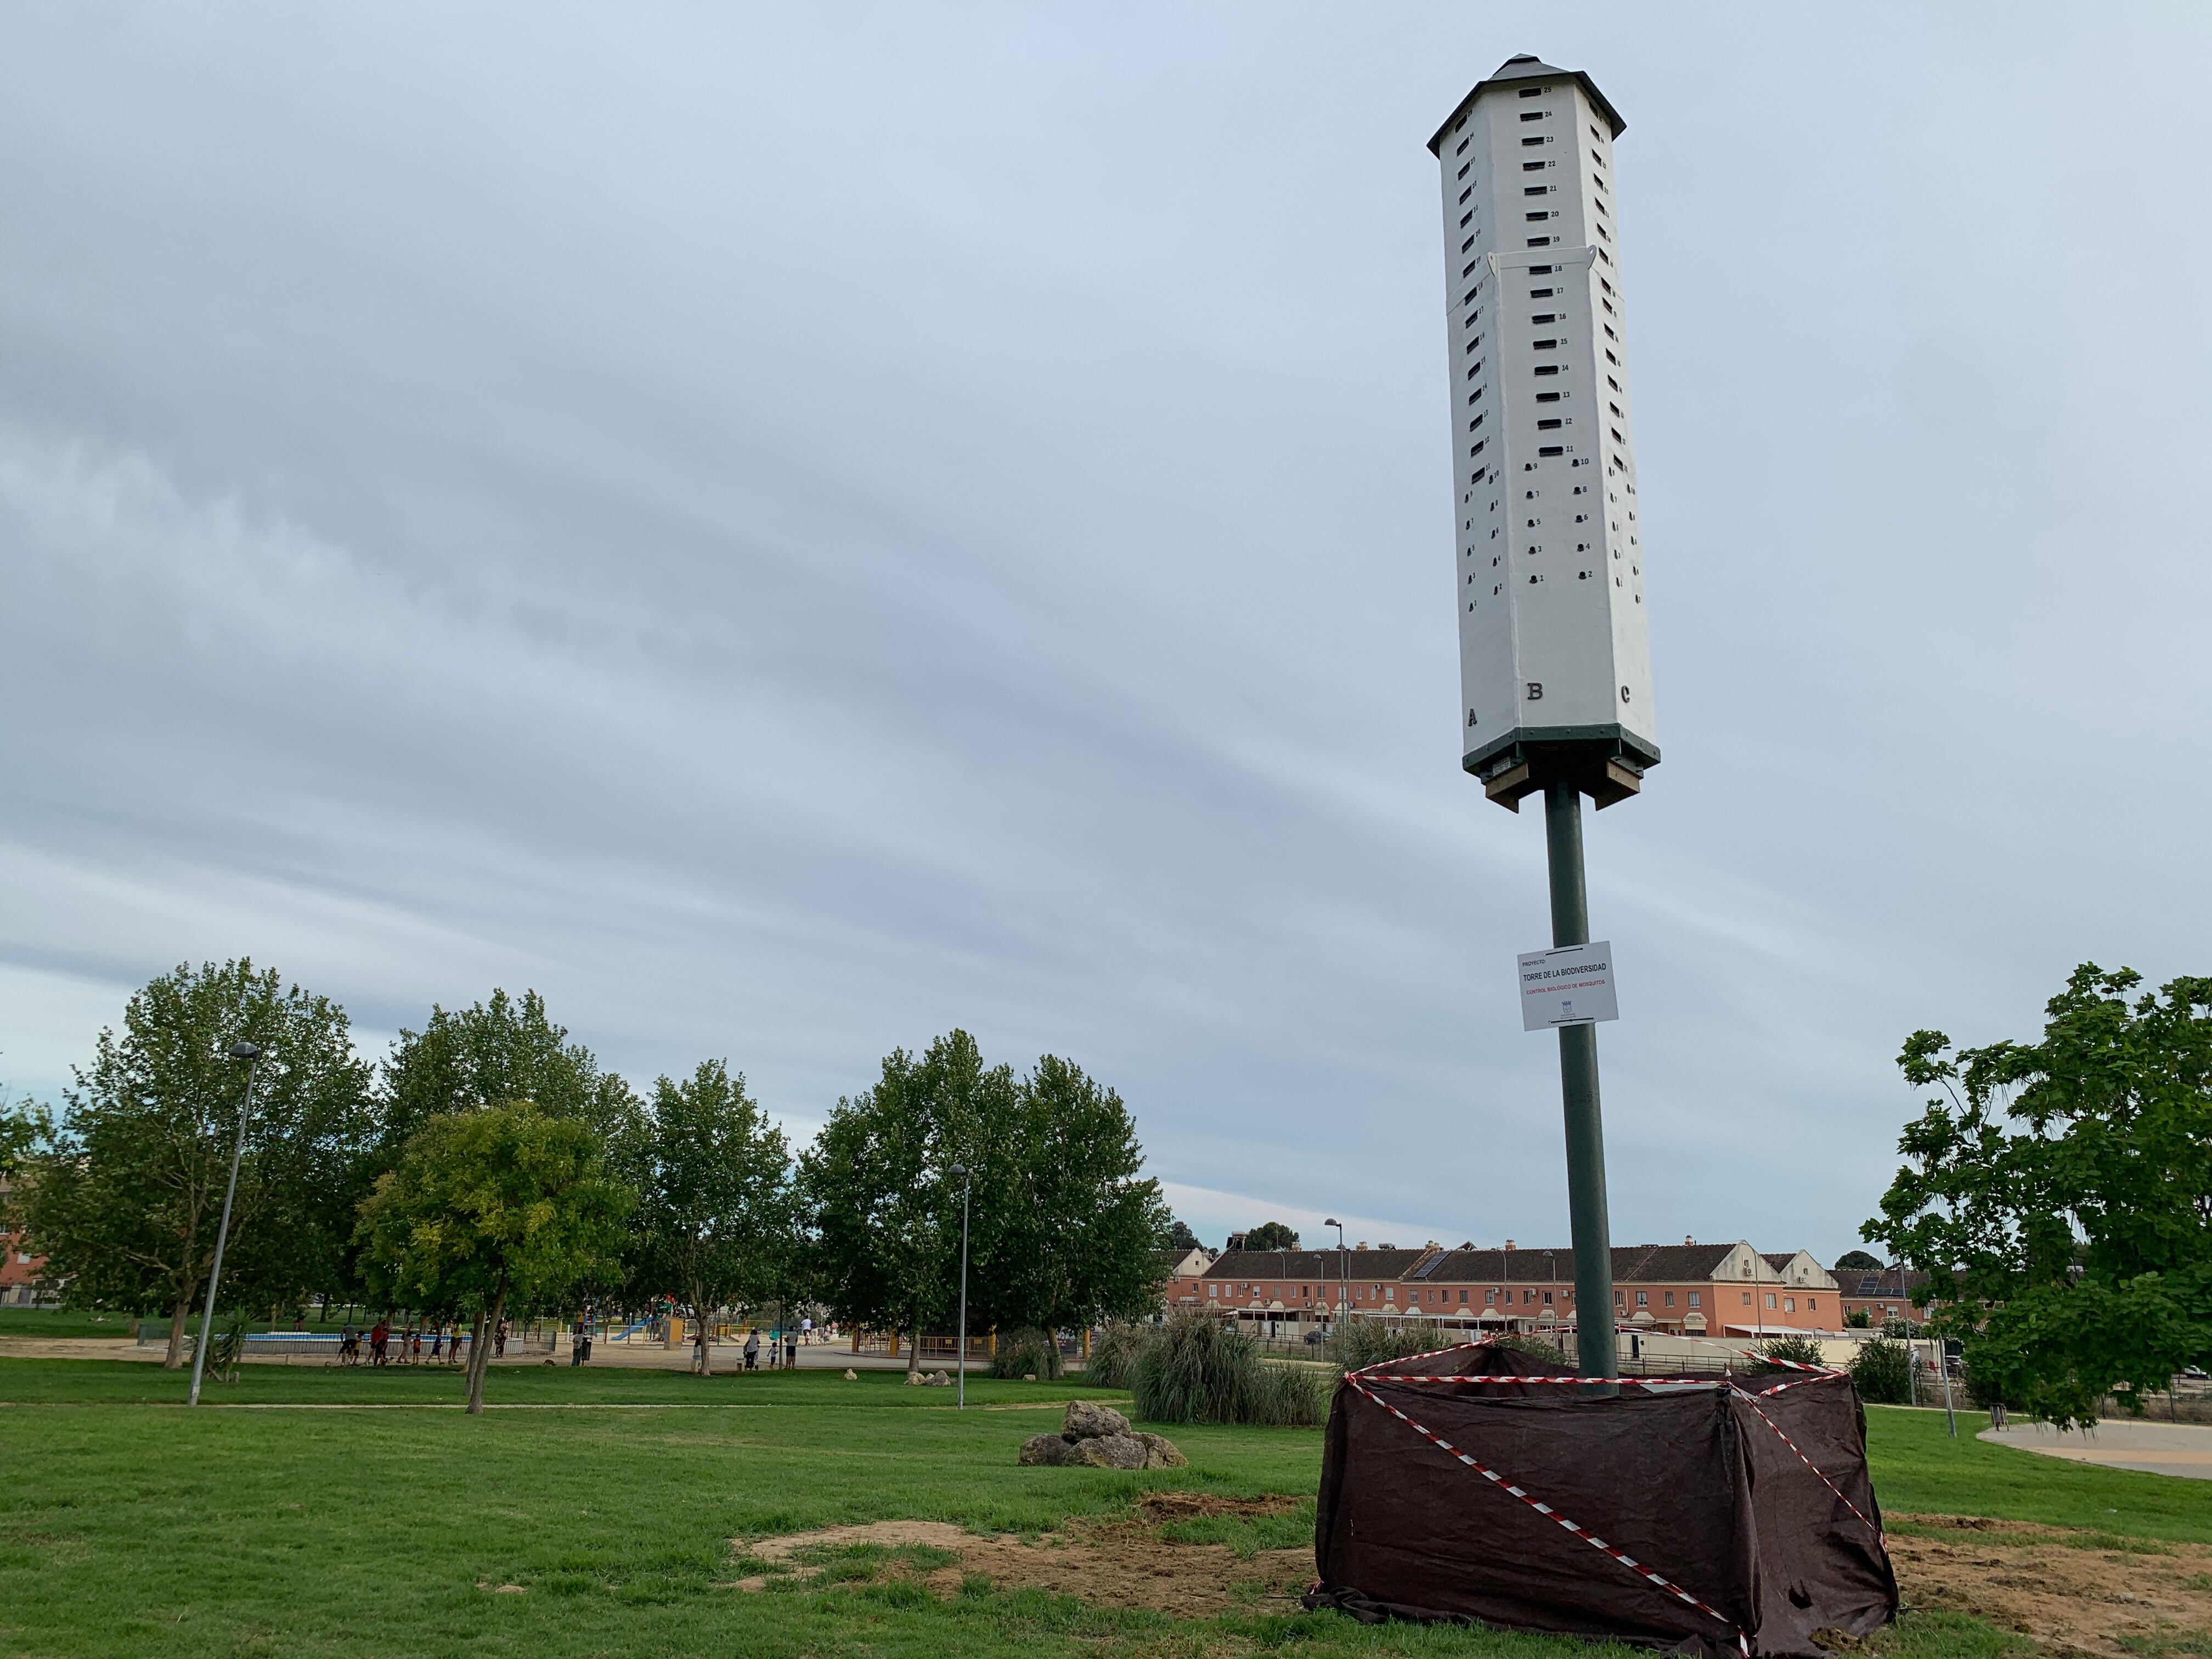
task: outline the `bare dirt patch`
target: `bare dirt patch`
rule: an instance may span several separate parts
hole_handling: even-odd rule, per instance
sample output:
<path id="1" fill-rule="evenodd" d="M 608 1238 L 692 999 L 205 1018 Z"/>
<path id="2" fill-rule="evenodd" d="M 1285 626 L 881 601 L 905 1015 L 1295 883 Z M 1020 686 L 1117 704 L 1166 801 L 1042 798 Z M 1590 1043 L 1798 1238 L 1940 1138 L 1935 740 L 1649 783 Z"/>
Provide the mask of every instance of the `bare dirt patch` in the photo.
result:
<path id="1" fill-rule="evenodd" d="M 2055 1653 L 2111 1656 L 2202 1651 L 2212 1628 L 2212 1547 L 2187 1543 L 2158 1543 L 2024 1522 L 1942 1515 L 1892 1516 L 1889 1547 L 1906 1607 L 1962 1611 L 2030 1637 Z"/>
<path id="2" fill-rule="evenodd" d="M 940 1596 L 958 1594 L 965 1582 L 981 1575 L 995 1589 L 1036 1589 L 1103 1606 L 1144 1607 L 1180 1618 L 1208 1617 L 1263 1598 L 1295 1596 L 1311 1580 L 1314 1559 L 1309 1548 L 1265 1550 L 1243 1557 L 1224 1544 L 1172 1542 L 1158 1534 L 1160 1524 L 1198 1519 L 1265 1517 L 1293 1511 L 1302 1501 L 1293 1496 L 1241 1500 L 1182 1492 L 1146 1493 L 1135 1518 L 1070 1523 L 1061 1530 L 1029 1538 L 1012 1534 L 982 1536 L 943 1522 L 896 1521 L 836 1528 L 732 1544 L 738 1554 L 769 1565 L 772 1571 L 740 1578 L 726 1587 L 752 1592 L 818 1577 L 829 1569 L 798 1558 L 863 1546 L 955 1554 L 957 1564 L 910 1563 L 892 1557 L 878 1564 L 878 1578 L 915 1577 Z"/>

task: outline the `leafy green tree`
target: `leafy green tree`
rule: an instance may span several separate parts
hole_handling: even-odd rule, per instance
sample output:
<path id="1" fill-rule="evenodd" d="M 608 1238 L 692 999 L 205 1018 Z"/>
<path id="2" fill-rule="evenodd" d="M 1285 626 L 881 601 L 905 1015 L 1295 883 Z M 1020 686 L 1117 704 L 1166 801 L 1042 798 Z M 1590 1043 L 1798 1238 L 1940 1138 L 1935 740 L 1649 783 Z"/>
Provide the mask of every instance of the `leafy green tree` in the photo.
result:
<path id="1" fill-rule="evenodd" d="M 602 1071 L 588 1048 L 568 1041 L 568 1030 L 550 1020 L 540 994 L 527 989 L 519 1000 L 496 988 L 487 1000 L 458 1012 L 434 1006 L 422 1031 L 403 1030 L 381 1073 L 385 1137 L 392 1148 L 403 1145 L 429 1119 L 493 1102 L 531 1101 L 549 1115 L 582 1121 L 599 1135 L 612 1165 L 627 1171 L 634 1165 L 646 1127 L 643 1112 L 633 1092 L 619 1076 Z"/>
<path id="2" fill-rule="evenodd" d="M 1020 1085 L 1012 1104 L 1012 1134 L 997 1139 L 987 1155 L 1000 1164 L 989 1188 L 1004 1212 L 994 1218 L 993 1246 L 986 1262 L 986 1294 L 1002 1322 L 1031 1325 L 1048 1333 L 1146 1315 L 1158 1309 L 1164 1277 L 1154 1242 L 1170 1219 L 1157 1182 L 1143 1176 L 1144 1153 L 1121 1097 L 1064 1059 L 1046 1054 Z"/>
<path id="3" fill-rule="evenodd" d="M 1883 1265 L 1876 1257 L 1863 1250 L 1854 1249 L 1843 1254 L 1833 1265 L 1836 1272 L 1869 1272 L 1880 1270 Z"/>
<path id="4" fill-rule="evenodd" d="M 949 1171 L 964 1166 L 970 1194 L 969 1328 L 1034 1328 L 1048 1333 L 1154 1310 L 1162 1279 L 1157 1243 L 1172 1223 L 1156 1182 L 1142 1176 L 1143 1153 L 1123 1102 L 1066 1060 L 1044 1055 L 1026 1079 L 985 1064 L 971 1036 L 955 1030 L 917 1058 L 902 1050 L 887 1058 L 876 1088 L 840 1105 L 799 1167 L 812 1235 L 817 1291 L 844 1320 L 911 1333 L 950 1327 L 957 1296 L 962 1182 Z"/>
<path id="5" fill-rule="evenodd" d="M 1270 1221 L 1251 1230 L 1246 1234 L 1245 1249 L 1255 1251 L 1294 1251 L 1299 1248 L 1300 1235 L 1285 1223 Z"/>
<path id="6" fill-rule="evenodd" d="M 2130 1002 L 2140 975 L 2083 964 L 2049 1003 L 2042 1040 L 1957 1051 L 1940 1031 L 1919 1030 L 1905 1043 L 1899 1066 L 1912 1085 L 1942 1089 L 1899 1140 L 1907 1159 L 1862 1234 L 1929 1275 L 1940 1307 L 1932 1328 L 1962 1341 L 1967 1370 L 1994 1398 L 2060 1425 L 2092 1423 L 2108 1394 L 2133 1413 L 2179 1370 L 2212 1353 L 2212 979 L 2182 978 Z"/>
<path id="7" fill-rule="evenodd" d="M 343 1010 L 242 960 L 193 969 L 187 964 L 154 980 L 128 1000 L 120 1032 L 102 1030 L 90 1066 L 78 1069 L 50 1151 L 30 1162 L 22 1209 L 30 1248 L 47 1255 L 69 1304 L 170 1316 L 167 1365 L 180 1365 L 185 1321 L 211 1266 L 245 1082 L 245 1067 L 228 1057 L 234 1043 L 249 1040 L 261 1048 L 224 1275 L 238 1302 L 295 1301 L 333 1274 L 348 1232 L 347 1188 L 370 1127 L 368 1068 L 354 1053 Z"/>
<path id="8" fill-rule="evenodd" d="M 655 1085 L 643 1147 L 644 1183 L 635 1224 L 641 1241 L 642 1268 L 662 1285 L 680 1288 L 702 1323 L 710 1321 L 715 1310 L 739 1299 L 759 1300 L 784 1293 L 796 1244 L 796 1203 L 786 1139 L 745 1091 L 744 1076 L 731 1077 L 723 1060 L 704 1061 L 681 1084 L 663 1075 Z M 711 1370 L 711 1346 L 702 1346 L 704 1364 Z"/>
<path id="9" fill-rule="evenodd" d="M 484 1339 L 503 1316 L 509 1301 L 552 1300 L 605 1267 L 623 1248 L 625 1220 L 636 1194 L 608 1173 L 599 1138 L 586 1123 L 547 1114 L 529 1102 L 508 1102 L 428 1119 L 411 1136 L 394 1168 L 383 1174 L 361 1207 L 360 1234 L 376 1286 L 394 1300 L 428 1309 L 471 1308 L 476 1316 L 467 1374 L 467 1410 L 480 1413 L 490 1344 Z"/>
<path id="10" fill-rule="evenodd" d="M 957 1029 L 936 1041 L 919 1057 L 900 1048 L 884 1059 L 878 1083 L 863 1095 L 841 1099 L 814 1144 L 800 1159 L 799 1181 L 812 1241 L 811 1282 L 816 1292 L 845 1323 L 890 1329 L 908 1340 L 908 1370 L 919 1368 L 917 1338 L 928 1325 L 948 1326 L 957 1297 L 962 1184 L 949 1170 L 963 1163 L 973 1171 L 977 1226 L 971 1254 L 971 1315 L 977 1326 L 999 1322 L 975 1290 L 982 1281 L 974 1267 L 996 1255 L 1003 1206 L 985 1200 L 1011 1163 L 1002 1148 L 1011 1134 L 1016 1087 L 1009 1067 L 986 1068 L 972 1036 Z"/>
<path id="11" fill-rule="evenodd" d="M 1202 1244 L 1193 1230 L 1179 1218 L 1171 1217 L 1168 1229 L 1161 1241 L 1161 1248 L 1186 1251 L 1202 1249 Z"/>

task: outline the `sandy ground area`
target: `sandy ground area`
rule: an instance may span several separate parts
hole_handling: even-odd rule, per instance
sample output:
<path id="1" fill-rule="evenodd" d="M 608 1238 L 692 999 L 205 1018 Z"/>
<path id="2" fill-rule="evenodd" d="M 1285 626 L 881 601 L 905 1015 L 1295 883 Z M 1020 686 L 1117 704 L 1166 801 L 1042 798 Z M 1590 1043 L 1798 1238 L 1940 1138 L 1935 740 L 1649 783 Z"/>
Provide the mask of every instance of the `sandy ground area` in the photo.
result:
<path id="1" fill-rule="evenodd" d="M 2090 1430 L 2062 1431 L 2042 1423 L 2024 1423 L 1980 1431 L 1978 1438 L 2063 1459 L 2180 1477 L 2212 1480 L 2212 1426 L 2140 1419 L 2106 1419 Z"/>
<path id="2" fill-rule="evenodd" d="M 1192 1516 L 1287 1513 L 1295 1499 L 1230 1500 L 1191 1493 L 1151 1493 L 1139 1515 L 1118 1521 L 1077 1524 L 1037 1537 L 977 1535 L 943 1522 L 899 1521 L 732 1541 L 732 1551 L 745 1575 L 722 1586 L 749 1593 L 839 1573 L 838 1553 L 860 1545 L 893 1553 L 873 1565 L 877 1577 L 913 1577 L 942 1595 L 957 1593 L 964 1577 L 979 1574 L 998 1589 L 1036 1587 L 1102 1606 L 1137 1606 L 1181 1617 L 1206 1617 L 1237 1607 L 1287 1604 L 1312 1578 L 1312 1552 L 1304 1547 L 1240 1558 L 1224 1546 L 1173 1543 L 1160 1536 L 1160 1523 Z M 1906 1608 L 1960 1610 L 2034 1638 L 2049 1655 L 2116 1659 L 2212 1632 L 2212 1547 L 2112 1538 L 2104 1534 L 1972 1517 L 1893 1516 L 1890 1545 Z"/>
<path id="3" fill-rule="evenodd" d="M 1889 1546 L 1908 1608 L 1945 1608 L 1972 1613 L 1993 1624 L 2031 1636 L 2051 1653 L 2111 1656 L 2151 1651 L 2188 1635 L 2202 1644 L 2212 1632 L 2212 1546 L 2168 1544 L 1981 1517 L 1892 1515 Z M 2178 1650 L 2203 1652 L 2201 1644 Z"/>
<path id="4" fill-rule="evenodd" d="M 165 1352 L 161 1343 L 141 1344 L 129 1338 L 50 1338 L 0 1335 L 0 1358 L 99 1359 L 160 1362 Z M 595 1342 L 590 1364 L 594 1368 L 689 1370 L 690 1350 L 648 1343 L 616 1344 Z M 854 1355 L 834 1344 L 802 1346 L 797 1352 L 799 1369 L 904 1370 L 904 1362 L 877 1355 Z M 566 1337 L 554 1355 L 511 1346 L 508 1354 L 493 1362 L 499 1365 L 542 1364 L 549 1358 L 564 1367 L 570 1362 Z M 331 1363 L 320 1355 L 264 1356 L 248 1355 L 246 1363 L 258 1364 L 316 1366 Z M 716 1346 L 713 1360 L 717 1373 L 742 1370 L 742 1351 L 738 1346 Z M 936 1362 L 927 1362 L 923 1370 L 948 1369 Z M 971 1364 L 970 1376 L 980 1375 L 981 1367 Z"/>
<path id="5" fill-rule="evenodd" d="M 1266 1516 L 1294 1510 L 1301 1500 L 1289 1496 L 1243 1501 L 1191 1493 L 1149 1493 L 1138 1516 L 1121 1521 L 1072 1523 L 1063 1530 L 1026 1539 L 1016 1534 L 978 1535 L 943 1522 L 888 1522 L 732 1542 L 742 1565 L 766 1566 L 724 1586 L 746 1592 L 762 1591 L 778 1580 L 803 1582 L 834 1569 L 814 1553 L 864 1545 L 921 1551 L 917 1561 L 883 1563 L 883 1576 L 915 1576 L 939 1595 L 956 1594 L 966 1576 L 981 1575 L 997 1589 L 1036 1588 L 1103 1606 L 1141 1607 L 1180 1617 L 1206 1617 L 1239 1607 L 1291 1604 L 1314 1576 L 1311 1548 L 1267 1551 L 1243 1559 L 1224 1545 L 1170 1543 L 1158 1535 L 1164 1522 L 1210 1516 Z M 940 1553 L 958 1558 L 949 1565 L 936 1559 Z"/>

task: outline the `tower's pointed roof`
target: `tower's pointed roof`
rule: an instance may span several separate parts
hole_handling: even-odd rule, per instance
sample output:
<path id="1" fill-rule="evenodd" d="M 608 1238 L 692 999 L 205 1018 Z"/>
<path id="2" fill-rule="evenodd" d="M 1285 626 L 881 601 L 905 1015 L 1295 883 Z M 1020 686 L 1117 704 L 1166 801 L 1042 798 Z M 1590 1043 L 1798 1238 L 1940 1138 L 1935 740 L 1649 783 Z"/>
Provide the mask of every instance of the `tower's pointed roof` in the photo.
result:
<path id="1" fill-rule="evenodd" d="M 1605 116 L 1615 137 L 1625 130 L 1626 123 L 1586 72 L 1567 70 L 1546 64 L 1532 54 L 1519 54 L 1507 59 L 1492 76 L 1476 84 L 1458 104 L 1427 144 L 1432 153 L 1437 153 L 1446 135 L 1472 104 L 1486 89 L 1525 80 L 1571 76 L 1581 86 L 1595 106 Z"/>

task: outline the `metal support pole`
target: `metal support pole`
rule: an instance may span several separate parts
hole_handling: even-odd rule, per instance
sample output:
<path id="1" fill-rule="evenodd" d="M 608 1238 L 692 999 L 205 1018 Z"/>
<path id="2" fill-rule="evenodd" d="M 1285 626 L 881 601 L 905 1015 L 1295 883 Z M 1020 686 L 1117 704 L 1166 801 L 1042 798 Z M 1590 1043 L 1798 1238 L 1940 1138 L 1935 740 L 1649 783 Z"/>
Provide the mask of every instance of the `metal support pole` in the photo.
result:
<path id="1" fill-rule="evenodd" d="M 969 1212 L 970 1179 L 963 1170 L 963 1224 L 960 1295 L 957 1358 L 957 1408 L 964 1409 L 964 1390 L 968 1273 L 969 1235 Z"/>
<path id="2" fill-rule="evenodd" d="M 196 1342 L 188 1404 L 195 1407 L 199 1402 L 206 1351 L 210 1340 L 219 1281 L 250 1110 L 259 1050 L 254 1044 L 240 1042 L 230 1050 L 232 1059 L 245 1058 L 248 1063 L 246 1080 L 218 1238 L 211 1267 L 201 1329 Z"/>
<path id="3" fill-rule="evenodd" d="M 1559 1034 L 1577 1304 L 1577 1363 L 1583 1376 L 1615 1378 L 1619 1372 L 1595 1031 L 1595 1024 L 1561 1026 Z M 1571 783 L 1553 781 L 1545 790 L 1550 891 L 1554 947 L 1587 944 L 1589 939 L 1579 790 Z"/>

